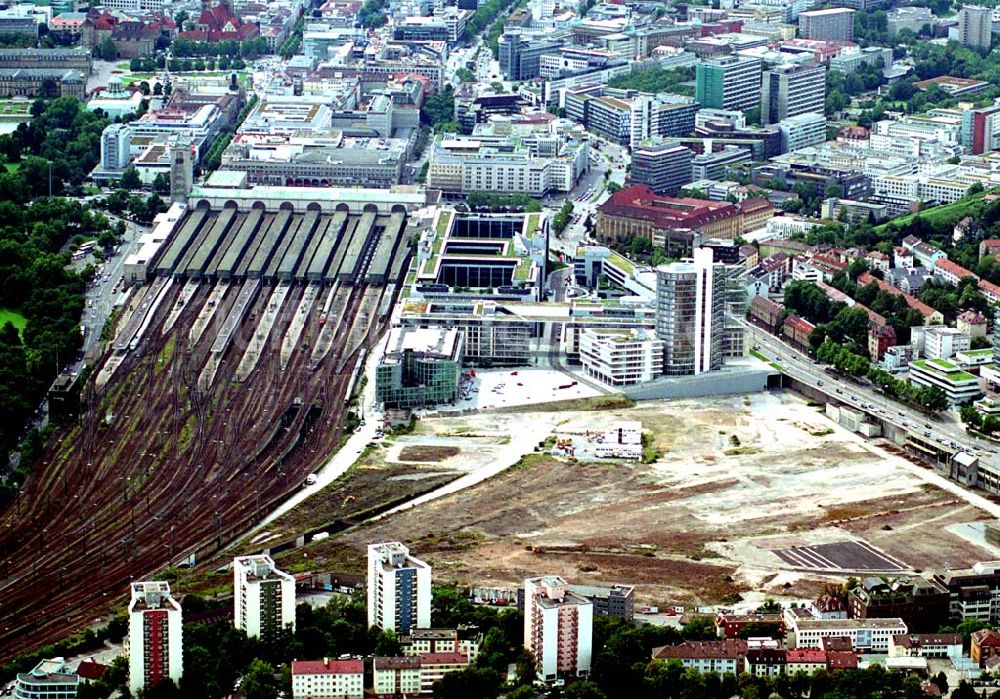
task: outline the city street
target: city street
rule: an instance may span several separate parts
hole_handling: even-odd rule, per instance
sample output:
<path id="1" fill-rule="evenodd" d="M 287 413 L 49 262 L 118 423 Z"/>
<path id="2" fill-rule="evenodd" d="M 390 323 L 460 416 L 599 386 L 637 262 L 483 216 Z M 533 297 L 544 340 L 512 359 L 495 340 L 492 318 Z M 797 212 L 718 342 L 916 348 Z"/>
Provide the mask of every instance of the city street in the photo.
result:
<path id="1" fill-rule="evenodd" d="M 942 445 L 975 453 L 980 457 L 980 461 L 1000 469 L 1000 451 L 995 444 L 968 434 L 952 414 L 948 413 L 932 418 L 901 403 L 890 400 L 871 388 L 841 379 L 825 371 L 825 365 L 816 363 L 810 358 L 757 327 L 748 325 L 751 337 L 750 344 L 759 345 L 761 353 L 781 366 L 787 375 L 807 383 L 828 394 L 832 398 L 847 403 L 884 421 Z"/>

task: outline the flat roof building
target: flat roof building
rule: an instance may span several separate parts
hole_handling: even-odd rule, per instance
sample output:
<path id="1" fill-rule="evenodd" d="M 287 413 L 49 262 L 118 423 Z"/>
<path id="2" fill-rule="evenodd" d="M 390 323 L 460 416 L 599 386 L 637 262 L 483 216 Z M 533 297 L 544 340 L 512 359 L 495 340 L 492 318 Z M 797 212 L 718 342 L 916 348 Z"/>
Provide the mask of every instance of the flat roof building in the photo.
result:
<path id="1" fill-rule="evenodd" d="M 453 402 L 457 399 L 461 374 L 463 351 L 463 333 L 457 329 L 435 328 L 416 328 L 398 327 L 390 330 L 383 355 L 376 370 L 376 389 L 375 400 L 389 408 L 409 408 Z"/>
<path id="2" fill-rule="evenodd" d="M 337 659 L 324 658 L 321 660 L 291 662 L 292 692 L 293 699 L 361 699 L 364 695 L 364 662 L 360 659 Z"/>
<path id="3" fill-rule="evenodd" d="M 179 685 L 183 672 L 183 626 L 181 605 L 171 596 L 169 583 L 161 581 L 132 582 L 131 589 L 131 598 L 128 609 L 129 619 L 128 643 L 129 671 L 129 689 L 134 694 L 141 689 L 148 691 L 163 681 L 168 679 Z"/>
<path id="4" fill-rule="evenodd" d="M 75 699 L 80 681 L 79 675 L 67 671 L 65 660 L 61 657 L 50 659 L 42 660 L 30 671 L 26 673 L 18 673 L 13 686 L 13 695 L 15 699 Z"/>
<path id="5" fill-rule="evenodd" d="M 707 247 L 694 250 L 694 261 L 671 263 L 657 267 L 656 316 L 656 334 L 663 343 L 663 373 L 667 375 L 698 374 L 722 368 L 723 362 L 723 337 L 725 321 L 725 278 L 723 265 L 713 263 L 713 251 Z"/>
<path id="6" fill-rule="evenodd" d="M 820 10 L 807 11 L 799 14 L 799 37 L 807 39 L 833 40 L 840 41 L 852 41 L 854 37 L 854 20 L 855 10 L 847 8 L 840 7 Z"/>
<path id="7" fill-rule="evenodd" d="M 524 645 L 526 649 L 534 656 L 539 678 L 545 681 L 552 681 L 565 677 L 584 677 L 590 675 L 592 644 L 593 604 L 585 598 L 571 591 L 563 578 L 553 575 L 525 579 Z"/>
<path id="8" fill-rule="evenodd" d="M 233 562 L 234 580 L 234 626 L 243 631 L 251 638 L 262 638 L 266 643 L 278 641 L 284 632 L 293 632 L 295 627 L 295 581 L 292 576 L 277 569 L 272 558 L 266 555 L 237 557 Z"/>
<path id="9" fill-rule="evenodd" d="M 367 597 L 368 625 L 400 635 L 409 633 L 412 628 L 428 628 L 431 624 L 431 566 L 411 555 L 409 549 L 400 542 L 384 542 L 369 545 L 367 549 L 368 570 L 367 583 Z"/>
<path id="10" fill-rule="evenodd" d="M 634 329 L 585 329 L 580 337 L 580 358 L 586 374 L 610 386 L 622 386 L 651 381 L 663 373 L 663 358 L 664 344 L 651 330 Z"/>

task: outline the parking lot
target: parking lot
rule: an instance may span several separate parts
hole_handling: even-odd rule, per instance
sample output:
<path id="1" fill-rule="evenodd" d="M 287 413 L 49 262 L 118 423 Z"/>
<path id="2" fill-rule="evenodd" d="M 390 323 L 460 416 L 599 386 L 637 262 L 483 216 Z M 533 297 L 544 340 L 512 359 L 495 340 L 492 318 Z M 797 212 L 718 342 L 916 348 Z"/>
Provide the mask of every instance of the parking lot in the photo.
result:
<path id="1" fill-rule="evenodd" d="M 463 377 L 458 401 L 452 406 L 442 406 L 433 412 L 445 412 L 474 409 L 487 409 L 597 396 L 600 392 L 579 382 L 573 375 L 550 369 L 519 368 L 515 370 L 489 369 L 468 371 Z"/>

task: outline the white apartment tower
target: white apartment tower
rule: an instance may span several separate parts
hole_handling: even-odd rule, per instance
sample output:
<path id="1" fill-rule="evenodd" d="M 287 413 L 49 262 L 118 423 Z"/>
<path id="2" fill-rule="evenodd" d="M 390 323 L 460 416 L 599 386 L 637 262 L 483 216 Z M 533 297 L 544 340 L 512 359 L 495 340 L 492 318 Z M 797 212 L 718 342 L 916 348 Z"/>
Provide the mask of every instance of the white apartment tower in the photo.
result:
<path id="1" fill-rule="evenodd" d="M 549 575 L 526 579 L 524 583 L 524 647 L 535 656 L 539 679 L 550 681 L 569 676 L 588 676 L 591 670 L 593 605 L 591 601 L 569 590 L 566 581 L 558 576 Z"/>
<path id="2" fill-rule="evenodd" d="M 280 632 L 286 629 L 295 631 L 295 580 L 291 575 L 276 569 L 274 561 L 267 555 L 255 555 L 235 558 L 233 566 L 234 576 L 234 625 L 245 632 L 249 638 L 261 638 L 266 641 L 272 641 L 280 637 Z"/>
<path id="3" fill-rule="evenodd" d="M 394 631 L 397 635 L 408 634 L 412 628 L 429 628 L 431 624 L 431 566 L 410 555 L 408 548 L 399 542 L 384 542 L 368 546 L 367 602 L 369 627 L 374 626 L 380 629 Z"/>
<path id="4" fill-rule="evenodd" d="M 108 171 L 119 171 L 124 170 L 130 161 L 131 133 L 129 127 L 124 124 L 110 124 L 102 131 L 101 140 L 101 168 Z"/>
<path id="5" fill-rule="evenodd" d="M 129 659 L 129 689 L 134 694 L 140 689 L 148 690 L 166 679 L 179 683 L 182 676 L 182 610 L 180 604 L 170 595 L 169 583 L 162 581 L 132 582 L 129 615 L 128 653 Z"/>

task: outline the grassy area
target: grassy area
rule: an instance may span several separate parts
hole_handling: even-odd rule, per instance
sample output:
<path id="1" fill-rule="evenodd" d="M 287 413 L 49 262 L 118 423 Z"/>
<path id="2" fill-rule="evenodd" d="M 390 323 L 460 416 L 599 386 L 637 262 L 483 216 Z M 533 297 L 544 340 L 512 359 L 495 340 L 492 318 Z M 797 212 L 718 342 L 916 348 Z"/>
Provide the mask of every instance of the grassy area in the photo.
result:
<path id="1" fill-rule="evenodd" d="M 4 168 L 8 173 L 12 173 L 16 172 L 19 168 L 19 163 L 3 163 Z"/>
<path id="2" fill-rule="evenodd" d="M 941 223 L 949 225 L 953 225 L 967 216 L 978 217 L 986 203 L 982 199 L 989 193 L 997 193 L 994 188 L 953 203 L 929 208 L 919 212 L 898 217 L 887 223 L 874 228 L 876 232 L 883 232 L 891 222 L 898 225 L 908 225 L 917 215 L 934 225 Z"/>
<path id="3" fill-rule="evenodd" d="M 769 365 L 776 370 L 781 371 L 782 367 L 775 362 L 768 359 L 767 357 L 757 350 L 751 349 L 750 352 L 751 356 L 753 356 L 765 362 Z"/>
<path id="4" fill-rule="evenodd" d="M 20 334 L 22 335 L 27 323 L 27 319 L 22 315 L 16 311 L 4 308 L 0 308 L 0 327 L 3 327 L 8 322 L 13 324 Z"/>
<path id="5" fill-rule="evenodd" d="M 540 214 L 531 214 L 526 217 L 525 224 L 525 236 L 530 238 L 533 234 L 537 227 L 538 222 L 540 218 Z"/>
<path id="6" fill-rule="evenodd" d="M 499 408 L 498 412 L 548 412 L 571 411 L 601 411 L 634 407 L 635 402 L 622 394 L 611 394 L 584 398 L 578 398 L 534 404 Z"/>

